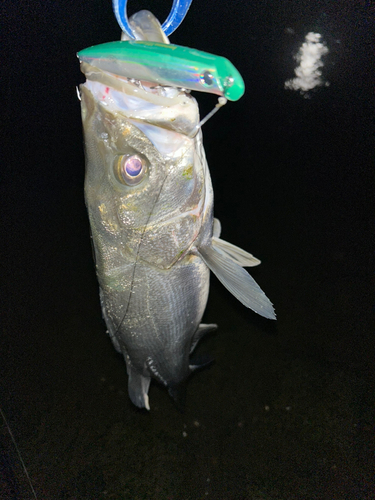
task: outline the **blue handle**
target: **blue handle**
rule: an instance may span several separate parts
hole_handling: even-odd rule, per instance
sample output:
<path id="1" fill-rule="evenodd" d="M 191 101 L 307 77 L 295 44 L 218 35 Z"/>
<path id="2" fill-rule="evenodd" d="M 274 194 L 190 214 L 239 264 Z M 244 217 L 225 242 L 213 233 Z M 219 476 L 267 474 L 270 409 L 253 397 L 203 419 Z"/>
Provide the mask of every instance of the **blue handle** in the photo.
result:
<path id="1" fill-rule="evenodd" d="M 192 0 L 173 0 L 173 5 L 170 14 L 162 26 L 164 33 L 168 36 L 176 30 L 183 20 L 191 4 Z M 113 9 L 117 20 L 122 30 L 128 34 L 131 38 L 135 38 L 130 27 L 127 16 L 127 0 L 113 0 Z"/>

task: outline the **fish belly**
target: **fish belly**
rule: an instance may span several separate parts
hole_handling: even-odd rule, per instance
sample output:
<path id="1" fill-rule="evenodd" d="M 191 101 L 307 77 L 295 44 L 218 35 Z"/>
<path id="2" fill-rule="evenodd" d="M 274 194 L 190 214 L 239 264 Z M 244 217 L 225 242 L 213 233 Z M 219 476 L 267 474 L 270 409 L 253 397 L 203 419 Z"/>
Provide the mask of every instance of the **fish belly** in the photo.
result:
<path id="1" fill-rule="evenodd" d="M 209 270 L 198 256 L 188 255 L 169 269 L 161 270 L 142 261 L 137 262 L 131 266 L 124 266 L 124 272 L 127 276 L 119 276 L 119 282 L 127 283 L 126 288 L 101 286 L 101 298 L 103 314 L 112 340 L 117 350 L 125 356 L 129 376 L 153 377 L 168 387 L 178 386 L 189 374 L 189 357 L 193 337 L 202 318 L 207 301 L 209 289 Z"/>

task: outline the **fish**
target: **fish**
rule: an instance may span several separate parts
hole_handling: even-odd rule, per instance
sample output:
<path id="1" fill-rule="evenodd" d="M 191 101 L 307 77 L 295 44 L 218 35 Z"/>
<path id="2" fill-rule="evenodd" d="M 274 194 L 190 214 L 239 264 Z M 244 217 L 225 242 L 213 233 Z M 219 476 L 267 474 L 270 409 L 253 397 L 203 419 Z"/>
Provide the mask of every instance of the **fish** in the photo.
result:
<path id="1" fill-rule="evenodd" d="M 220 239 L 221 224 L 213 215 L 213 189 L 204 150 L 197 102 L 190 94 L 189 82 L 184 74 L 171 82 L 171 76 L 159 82 L 152 71 L 136 70 L 137 78 L 133 77 L 129 68 L 124 71 L 119 55 L 103 51 L 100 47 L 96 50 L 78 52 L 81 68 L 87 81 L 80 85 L 80 93 L 86 164 L 85 183 L 85 197 L 90 223 L 102 312 L 111 339 L 115 348 L 125 359 L 130 400 L 139 408 L 150 409 L 148 392 L 152 378 L 164 385 L 174 400 L 180 401 L 187 378 L 201 366 L 192 360 L 192 354 L 200 339 L 218 325 L 201 323 L 208 299 L 210 270 L 214 273 L 229 291 L 247 307 L 266 318 L 275 319 L 273 305 L 245 268 L 257 265 L 261 262 L 245 250 Z M 168 41 L 158 22 L 151 13 L 142 10 L 129 20 L 148 50 L 157 50 Z M 228 88 L 215 84 L 214 92 L 223 95 L 242 83 L 223 76 Z M 211 63 L 206 72 L 219 82 L 219 75 Z M 157 67 L 158 74 L 163 74 L 162 61 Z"/>

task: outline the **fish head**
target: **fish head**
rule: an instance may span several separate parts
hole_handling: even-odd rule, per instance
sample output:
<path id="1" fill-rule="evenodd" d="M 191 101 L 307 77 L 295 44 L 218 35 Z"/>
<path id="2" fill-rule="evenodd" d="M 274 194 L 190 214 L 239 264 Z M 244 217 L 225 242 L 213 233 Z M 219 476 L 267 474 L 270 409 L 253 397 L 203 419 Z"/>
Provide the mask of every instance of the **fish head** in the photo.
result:
<path id="1" fill-rule="evenodd" d="M 176 89 L 157 89 L 129 82 L 86 64 L 84 68 L 87 80 L 81 87 L 82 118 L 86 145 L 86 161 L 85 196 L 96 241 L 103 241 L 103 248 L 96 255 L 105 255 L 105 260 L 96 265 L 114 267 L 120 258 L 141 259 L 163 269 L 169 268 L 187 252 L 200 232 L 205 206 L 206 161 L 201 149 L 196 147 L 200 137 L 191 138 L 190 134 L 199 122 L 198 108 L 195 99 L 188 94 Z M 108 241 L 113 249 L 113 257 L 108 250 Z"/>

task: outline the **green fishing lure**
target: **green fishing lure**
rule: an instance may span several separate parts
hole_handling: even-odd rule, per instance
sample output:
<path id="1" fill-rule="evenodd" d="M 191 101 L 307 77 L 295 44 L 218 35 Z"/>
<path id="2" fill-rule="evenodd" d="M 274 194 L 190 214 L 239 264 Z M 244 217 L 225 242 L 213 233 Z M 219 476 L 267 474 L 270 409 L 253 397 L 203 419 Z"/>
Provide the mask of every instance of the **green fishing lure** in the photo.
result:
<path id="1" fill-rule="evenodd" d="M 113 74 L 119 76 L 152 83 L 163 86 L 169 86 L 211 93 L 222 96 L 231 101 L 236 101 L 243 95 L 245 87 L 242 77 L 238 71 L 228 59 L 198 50 L 180 46 L 155 42 L 130 40 L 105 43 L 87 48 L 79 52 L 78 56 L 81 62 L 85 62 L 95 67 Z"/>

